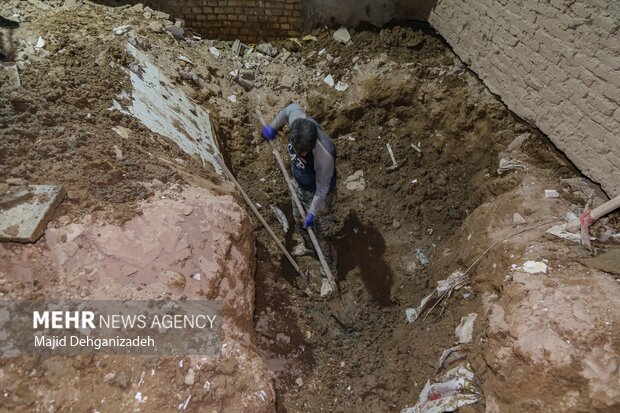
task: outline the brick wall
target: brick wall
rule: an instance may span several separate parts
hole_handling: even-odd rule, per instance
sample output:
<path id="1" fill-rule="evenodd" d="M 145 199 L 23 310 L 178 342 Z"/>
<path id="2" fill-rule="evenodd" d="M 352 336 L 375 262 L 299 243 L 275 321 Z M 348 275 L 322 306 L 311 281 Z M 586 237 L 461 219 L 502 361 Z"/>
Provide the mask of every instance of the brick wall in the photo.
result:
<path id="1" fill-rule="evenodd" d="M 599 183 L 608 194 L 614 196 L 620 195 L 620 0 L 439 0 L 428 20 L 448 42 L 454 50 L 480 77 L 491 91 L 500 96 L 509 108 L 541 129 L 575 164 L 583 173 Z"/>
<path id="2" fill-rule="evenodd" d="M 186 26 L 208 38 L 226 40 L 233 40 L 238 38 L 245 42 L 254 42 L 279 38 L 298 36 L 303 25 L 301 0 L 271 0 L 265 1 L 239 0 L 139 0 L 154 9 L 164 11 L 176 18 L 180 18 L 186 20 Z"/>

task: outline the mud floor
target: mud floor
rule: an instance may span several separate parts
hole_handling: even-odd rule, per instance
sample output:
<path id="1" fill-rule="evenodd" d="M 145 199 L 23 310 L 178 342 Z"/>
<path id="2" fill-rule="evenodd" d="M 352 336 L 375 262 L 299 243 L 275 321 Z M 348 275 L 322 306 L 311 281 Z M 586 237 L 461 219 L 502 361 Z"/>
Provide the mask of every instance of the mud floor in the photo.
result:
<path id="1" fill-rule="evenodd" d="M 67 187 L 68 197 L 54 217 L 67 223 L 84 215 L 121 224 L 135 216 L 140 201 L 154 197 L 154 187 L 182 184 L 215 187 L 223 181 L 166 139 L 148 130 L 138 121 L 109 109 L 113 99 L 122 101 L 122 91 L 128 90 L 126 35 L 111 36 L 112 28 L 132 23 L 133 34 L 178 86 L 209 111 L 223 152 L 239 181 L 290 249 L 298 241 L 293 229 L 285 235 L 269 206 L 282 208 L 292 228 L 290 197 L 272 154 L 260 137 L 256 107 L 270 118 L 290 102 L 300 102 L 335 141 L 338 154 L 337 246 L 339 255 L 338 278 L 344 309 L 320 297 L 319 261 L 309 256 L 298 260 L 309 273 L 309 283 L 302 281 L 278 251 L 274 242 L 253 218 L 256 240 L 256 346 L 274 374 L 278 412 L 393 412 L 415 404 L 425 383 L 436 376 L 439 356 L 455 343 L 455 328 L 464 314 L 485 312 L 489 305 L 518 303 L 526 294 L 506 276 L 531 253 L 535 239 L 542 239 L 536 258 L 548 259 L 551 267 L 593 255 L 568 242 L 545 238 L 543 225 L 563 220 L 567 207 L 585 204 L 584 195 L 565 183 L 581 175 L 543 135 L 508 111 L 428 26 L 413 24 L 386 28 L 351 30 L 353 44 L 345 47 L 333 41 L 327 28 L 312 32 L 317 40 L 272 42 L 275 47 L 288 49 L 288 58 L 233 57 L 229 42 L 177 40 L 160 30 L 141 9 L 118 11 L 84 6 L 60 12 L 43 12 L 30 5 L 18 39 L 17 55 L 23 88 L 15 89 L 7 79 L 0 86 L 0 181 L 13 177 L 29 182 L 57 182 Z M 518 335 L 496 326 L 487 334 L 488 321 L 481 316 L 475 327 L 475 342 L 467 347 L 478 386 L 487 398 L 461 411 L 552 411 L 556 398 L 577 387 L 561 411 L 603 411 L 617 404 L 620 396 L 607 389 L 589 393 L 578 367 L 554 369 L 555 384 L 541 380 L 545 368 L 529 363 L 526 350 L 514 358 L 496 359 L 500 341 L 507 349 Z M 453 271 L 468 268 L 494 243 L 522 229 L 511 220 L 515 211 L 539 229 L 496 246 L 472 271 L 469 285 L 414 323 L 407 323 L 405 309 L 414 307 Z M 43 367 L 42 387 L 64 386 L 79 371 L 83 376 L 71 397 L 56 404 L 67 411 L 82 411 L 79 386 L 89 386 L 101 365 L 75 359 L 74 371 Z M 2 367 L 24 373 L 14 405 L 43 411 L 25 376 L 40 367 L 37 360 L 5 361 Z M 498 174 L 498 163 L 516 137 L 527 135 L 518 152 L 529 168 Z M 534 377 L 529 389 L 546 388 L 547 394 L 509 392 L 512 366 Z M 616 358 L 620 352 L 616 319 L 596 336 Z M 16 289 L 0 288 L 1 293 L 19 299 L 47 294 L 44 288 L 23 282 Z M 328 73 L 349 86 L 343 93 L 327 86 L 322 80 Z M 172 361 L 162 360 L 158 365 L 177 382 L 182 380 Z M 363 174 L 363 190 L 347 188 L 348 177 Z M 554 201 L 539 197 L 544 189 L 557 188 L 562 197 Z M 611 216 L 600 230 L 618 233 L 618 218 Z M 616 238 L 607 237 L 607 244 L 594 244 L 599 251 L 617 248 Z M 389 142 L 401 167 L 390 172 Z M 117 394 L 130 386 L 121 376 L 113 385 Z M 611 275 L 598 272 L 602 287 L 616 282 Z M 33 48 L 39 34 L 48 40 L 43 51 Z M 429 259 L 429 266 L 423 266 L 415 255 L 418 250 Z M 286 131 L 277 138 L 283 155 Z M 215 58 L 208 48 L 217 46 L 222 56 Z M 550 290 L 563 282 L 544 280 Z M 174 412 L 177 400 L 161 407 Z M 125 374 L 137 375 L 121 360 Z M 145 359 L 143 368 L 153 368 L 154 361 Z M 195 403 L 186 411 L 204 411 Z M 165 376 L 153 386 L 165 386 Z M 193 63 L 178 60 L 181 53 Z M 124 153 L 119 161 L 115 145 Z M 580 352 L 589 347 L 584 338 Z"/>
<path id="2" fill-rule="evenodd" d="M 459 296 L 438 316 L 439 310 L 423 321 L 406 324 L 405 307 L 415 307 L 437 282 L 458 268 L 467 268 L 492 241 L 492 237 L 480 232 L 471 240 L 475 228 L 461 229 L 464 221 L 476 208 L 522 186 L 521 173 L 497 174 L 499 155 L 519 134 L 533 134 L 522 149 L 532 164 L 556 179 L 577 176 L 578 172 L 543 136 L 512 114 L 469 73 L 427 26 L 356 32 L 353 36 L 354 47 L 347 49 L 334 44 L 327 31 L 314 32 L 320 43 L 298 53 L 305 55 L 323 47 L 333 58 L 329 73 L 343 74 L 362 56 L 352 90 L 345 97 L 317 82 L 317 90 L 299 87 L 285 99 L 301 102 L 337 143 L 339 180 L 337 209 L 339 262 L 338 275 L 347 318 L 344 326 L 337 317 L 343 310 L 318 298 L 320 283 L 317 260 L 303 257 L 300 262 L 311 270 L 311 297 L 303 293 L 305 286 L 275 251 L 266 235 L 259 234 L 256 323 L 259 347 L 275 371 L 279 411 L 362 411 L 367 412 L 394 411 L 415 403 L 424 383 L 435 375 L 437 362 L 443 350 L 454 345 L 454 329 L 462 316 L 479 309 L 482 289 L 475 286 Z M 258 151 L 257 124 L 249 106 L 246 115 L 219 126 L 235 172 L 253 200 L 262 205 L 274 204 L 284 210 L 292 224 L 288 192 L 268 150 Z M 361 169 L 366 184 L 363 191 L 348 190 L 345 179 Z M 390 143 L 402 167 L 391 173 L 387 169 L 391 164 L 385 144 Z M 312 70 L 325 70 L 321 59 L 310 57 L 303 63 Z M 420 265 L 414 253 L 419 248 L 432 262 L 427 268 Z M 279 109 L 267 94 L 267 105 L 270 117 Z M 515 205 L 507 204 L 495 216 L 512 214 Z M 467 411 L 484 411 L 484 403 L 478 404 Z M 472 225 L 485 228 L 485 219 Z M 288 234 L 289 248 L 296 244 Z M 421 148 L 422 154 L 411 147 L 412 143 Z M 280 133 L 279 140 L 286 141 L 286 133 Z"/>

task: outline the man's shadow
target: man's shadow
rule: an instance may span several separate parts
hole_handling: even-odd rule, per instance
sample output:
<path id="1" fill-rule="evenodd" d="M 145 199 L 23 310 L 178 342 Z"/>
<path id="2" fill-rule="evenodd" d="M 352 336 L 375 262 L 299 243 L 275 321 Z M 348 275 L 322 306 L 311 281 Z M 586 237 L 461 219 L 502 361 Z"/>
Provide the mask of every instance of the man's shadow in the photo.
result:
<path id="1" fill-rule="evenodd" d="M 391 289 L 395 280 L 391 269 L 385 260 L 385 240 L 377 229 L 363 224 L 354 212 L 345 219 L 343 231 L 336 241 L 338 254 L 338 270 L 339 278 L 344 278 L 352 269 L 359 268 L 361 279 L 366 289 L 374 301 L 381 306 L 389 306 L 394 304 L 391 295 Z"/>

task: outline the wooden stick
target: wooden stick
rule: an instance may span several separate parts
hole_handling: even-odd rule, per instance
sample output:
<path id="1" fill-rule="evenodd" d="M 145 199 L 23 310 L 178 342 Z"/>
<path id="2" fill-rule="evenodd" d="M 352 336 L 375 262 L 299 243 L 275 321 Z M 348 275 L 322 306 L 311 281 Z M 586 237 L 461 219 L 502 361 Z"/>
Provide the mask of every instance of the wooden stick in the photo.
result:
<path id="1" fill-rule="evenodd" d="M 306 212 L 298 197 L 293 184 L 280 154 L 274 144 L 270 140 L 270 144 L 272 148 L 272 153 L 274 154 L 288 186 L 289 190 L 294 201 L 302 218 L 306 215 Z M 339 292 L 333 275 L 327 263 L 314 232 L 312 228 L 306 228 L 310 237 L 320 262 L 334 291 Z"/>
<path id="2" fill-rule="evenodd" d="M 302 218 L 306 215 L 306 212 L 298 197 L 293 184 L 283 160 L 279 152 L 272 141 L 269 141 L 273 153 L 283 174 L 294 202 Z M 333 289 L 339 294 L 336 282 L 322 251 L 312 228 L 307 228 L 310 237 L 320 262 Z M 263 126 L 267 125 L 267 124 L 261 112 L 257 108 L 256 113 L 260 121 Z"/>
<path id="3" fill-rule="evenodd" d="M 301 274 L 300 269 L 298 265 L 282 244 L 276 235 L 260 213 L 234 176 L 232 174 L 219 154 L 214 157 L 228 178 L 232 181 L 242 194 L 243 198 L 264 227 L 274 240 L 287 259 L 296 271 Z"/>
<path id="4" fill-rule="evenodd" d="M 620 196 L 618 196 L 602 204 L 590 212 L 590 216 L 593 223 L 602 217 L 620 207 Z M 571 232 L 575 232 L 580 229 L 581 225 L 580 219 L 576 219 L 566 224 L 566 230 Z"/>

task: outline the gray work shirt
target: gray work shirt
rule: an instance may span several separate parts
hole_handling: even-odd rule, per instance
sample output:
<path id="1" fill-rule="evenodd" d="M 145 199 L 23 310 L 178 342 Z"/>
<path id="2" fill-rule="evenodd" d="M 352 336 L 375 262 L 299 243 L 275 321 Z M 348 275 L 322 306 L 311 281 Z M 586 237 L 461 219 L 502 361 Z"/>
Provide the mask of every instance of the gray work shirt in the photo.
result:
<path id="1" fill-rule="evenodd" d="M 289 153 L 291 160 L 293 175 L 302 188 L 315 193 L 310 207 L 309 212 L 316 216 L 320 212 L 324 205 L 327 194 L 335 187 L 336 171 L 335 167 L 336 153 L 335 147 L 332 141 L 317 122 L 311 117 L 307 115 L 303 109 L 299 104 L 293 103 L 288 106 L 281 111 L 272 122 L 271 125 L 275 130 L 279 130 L 285 123 L 291 124 L 297 119 L 301 118 L 310 120 L 316 125 L 317 131 L 317 141 L 311 155 L 306 157 L 306 159 L 302 158 L 297 155 L 289 141 Z M 313 180 L 315 182 L 308 182 L 307 179 Z"/>

